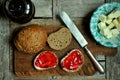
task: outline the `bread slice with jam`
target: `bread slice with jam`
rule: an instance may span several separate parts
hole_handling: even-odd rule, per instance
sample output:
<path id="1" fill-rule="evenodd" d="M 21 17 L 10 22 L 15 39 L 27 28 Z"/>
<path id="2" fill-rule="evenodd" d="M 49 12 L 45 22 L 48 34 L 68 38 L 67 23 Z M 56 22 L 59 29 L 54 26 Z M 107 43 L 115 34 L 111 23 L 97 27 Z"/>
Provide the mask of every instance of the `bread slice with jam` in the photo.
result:
<path id="1" fill-rule="evenodd" d="M 79 70 L 82 66 L 84 62 L 84 57 L 82 53 L 82 52 L 77 49 L 73 49 L 75 50 L 70 51 L 70 53 L 69 53 L 62 59 L 60 64 L 61 64 L 62 69 L 66 71 L 67 72 L 75 72 Z"/>

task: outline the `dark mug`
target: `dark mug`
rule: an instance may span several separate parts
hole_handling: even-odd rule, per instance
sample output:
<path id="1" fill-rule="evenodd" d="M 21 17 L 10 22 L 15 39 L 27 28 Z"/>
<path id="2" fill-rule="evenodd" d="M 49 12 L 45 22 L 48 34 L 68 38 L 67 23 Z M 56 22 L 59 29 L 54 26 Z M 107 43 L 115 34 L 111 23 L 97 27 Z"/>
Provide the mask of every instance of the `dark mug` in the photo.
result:
<path id="1" fill-rule="evenodd" d="M 5 0 L 3 3 L 3 11 L 6 16 L 11 20 L 14 22 L 24 24 L 22 23 L 26 23 L 30 21 L 30 19 L 31 21 L 34 16 L 35 12 L 35 7 L 31 0 Z"/>

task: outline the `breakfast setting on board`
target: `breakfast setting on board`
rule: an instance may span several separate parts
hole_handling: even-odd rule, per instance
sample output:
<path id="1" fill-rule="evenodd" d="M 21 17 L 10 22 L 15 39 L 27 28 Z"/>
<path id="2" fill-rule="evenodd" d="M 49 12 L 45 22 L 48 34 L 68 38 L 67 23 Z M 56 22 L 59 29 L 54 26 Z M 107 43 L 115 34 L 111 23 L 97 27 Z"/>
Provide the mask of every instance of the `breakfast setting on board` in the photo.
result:
<path id="1" fill-rule="evenodd" d="M 61 11 L 58 15 L 58 18 L 62 26 L 52 25 L 49 26 L 40 24 L 39 21 L 35 23 L 30 23 L 32 20 L 35 14 L 35 7 L 32 1 L 28 0 L 22 1 L 24 0 L 19 0 L 15 2 L 13 1 L 15 0 L 5 0 L 7 1 L 3 3 L 3 8 L 4 12 L 3 12 L 8 19 L 12 21 L 12 23 L 19 24 L 14 30 L 12 36 L 12 44 L 14 56 L 13 63 L 14 73 L 18 76 L 26 76 L 47 75 L 52 75 L 50 76 L 57 75 L 94 75 L 97 71 L 101 74 L 105 74 L 105 67 L 101 64 L 99 62 L 96 58 L 97 53 L 102 52 L 106 52 L 102 55 L 108 56 L 106 55 L 112 55 L 116 52 L 115 48 L 120 47 L 120 2 L 112 2 L 106 3 L 100 6 L 96 9 L 95 10 L 91 16 L 89 24 L 89 29 L 90 33 L 89 33 L 91 36 L 88 35 L 84 29 L 85 26 L 77 25 L 74 20 L 73 22 L 70 14 L 69 16 L 65 11 Z M 20 5 L 20 7 L 16 6 Z M 105 49 L 106 51 L 103 50 Z M 107 53 L 109 52 L 110 54 Z"/>
<path id="2" fill-rule="evenodd" d="M 13 41 L 15 48 L 18 51 L 14 53 L 16 54 L 14 55 L 20 55 L 16 57 L 18 58 L 21 54 L 23 58 L 24 57 L 23 61 L 26 59 L 25 65 L 26 63 L 28 67 L 28 69 L 31 68 L 31 74 L 28 70 L 28 74 L 26 68 L 26 73 L 23 74 L 26 75 L 37 75 L 40 73 L 44 73 L 43 75 L 47 72 L 52 75 L 57 74 L 64 75 L 62 74 L 71 75 L 75 74 L 86 75 L 91 75 L 95 73 L 97 71 L 103 74 L 105 70 L 104 70 L 103 66 L 99 63 L 93 55 L 93 53 L 88 49 L 87 45 L 89 46 L 88 42 L 86 40 L 77 27 L 67 14 L 67 13 L 63 11 L 59 14 L 58 14 L 61 19 L 61 23 L 63 21 L 65 24 L 61 27 L 55 31 L 52 31 L 52 27 L 51 29 L 51 33 L 48 33 L 47 27 L 50 27 L 48 26 L 46 27 L 39 24 L 33 24 L 27 25 L 18 30 L 14 36 Z M 120 3 L 115 2 L 111 3 L 107 3 L 101 6 L 94 12 L 92 18 L 91 16 L 90 27 L 91 33 L 97 42 L 96 36 L 100 39 L 102 43 L 104 42 L 103 46 L 112 47 L 118 47 L 120 44 L 119 39 L 120 19 Z M 21 68 L 21 71 L 24 67 L 25 66 L 26 67 L 22 61 L 15 59 L 15 66 L 13 67 Z M 78 47 L 74 47 L 70 48 L 67 50 L 68 47 L 71 46 L 72 41 L 75 37 L 75 41 L 79 41 L 76 43 L 79 45 L 80 49 Z M 92 65 L 90 69 L 89 69 L 83 68 L 87 66 L 88 66 L 87 61 Z M 112 6 L 106 11 L 105 12 L 107 6 Z M 18 72 L 14 72 L 18 75 L 21 74 Z M 115 39 L 115 43 L 114 40 L 113 40 L 109 42 L 110 39 Z M 94 27 L 98 28 L 97 29 L 95 32 L 94 28 L 95 29 Z M 89 60 L 86 59 L 86 55 L 87 53 L 87 58 L 89 58 Z M 53 74 L 49 73 L 53 70 Z M 96 34 L 97 32 L 100 36 L 100 37 Z M 28 56 L 29 60 L 27 60 L 26 56 L 27 58 Z M 30 60 L 29 64 L 26 62 L 29 61 Z M 103 40 L 103 42 L 101 38 L 105 39 Z M 102 10 L 104 11 L 98 9 L 104 9 Z M 99 40 L 98 42 L 101 44 Z M 32 71 L 34 72 L 36 73 L 32 73 Z M 96 19 L 98 20 L 94 20 L 94 19 Z M 95 21 L 97 22 L 95 23 L 94 21 Z M 67 49 L 66 50 L 66 51 L 63 50 Z M 86 72 L 83 71 L 86 70 Z M 19 65 L 22 64 L 24 65 Z M 46 47 L 47 45 L 47 49 Z"/>

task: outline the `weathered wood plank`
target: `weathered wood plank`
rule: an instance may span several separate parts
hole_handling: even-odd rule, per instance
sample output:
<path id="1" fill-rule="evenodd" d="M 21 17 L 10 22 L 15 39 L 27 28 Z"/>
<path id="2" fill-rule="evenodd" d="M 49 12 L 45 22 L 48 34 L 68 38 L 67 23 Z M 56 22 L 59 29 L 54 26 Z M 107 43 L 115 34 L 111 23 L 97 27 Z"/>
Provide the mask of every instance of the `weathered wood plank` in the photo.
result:
<path id="1" fill-rule="evenodd" d="M 35 8 L 35 17 L 52 17 L 52 0 L 32 0 L 33 4 L 34 2 Z"/>
<path id="2" fill-rule="evenodd" d="M 115 55 L 117 56 L 111 57 L 106 57 L 106 67 L 107 71 L 106 69 L 107 73 L 107 78 L 109 79 L 116 80 L 120 80 L 120 48 L 119 46 L 117 54 Z"/>
<path id="3" fill-rule="evenodd" d="M 100 78 L 102 79 L 96 78 L 86 78 L 82 80 L 110 80 L 108 79 L 104 79 Z"/>
<path id="4" fill-rule="evenodd" d="M 29 77 L 31 76 L 26 76 L 24 77 L 15 77 L 14 80 L 53 80 L 52 77 L 53 76 L 37 76 Z"/>
<path id="5" fill-rule="evenodd" d="M 7 20 L 4 18 L 0 17 L 0 67 L 3 67 L 1 68 L 0 69 L 3 69 L 1 70 L 0 71 L 0 77 L 3 77 L 0 79 L 5 80 L 9 80 L 9 24 L 8 20 Z"/>
<path id="6" fill-rule="evenodd" d="M 84 17 L 88 14 L 94 10 L 99 6 L 105 2 L 104 0 L 60 0 L 60 4 L 59 2 L 61 9 L 61 11 L 65 11 L 72 17 Z"/>
<path id="7" fill-rule="evenodd" d="M 92 76 L 85 76 L 85 79 L 92 79 L 90 78 L 97 79 L 105 79 L 106 77 L 106 72 L 103 74 L 98 73 L 100 72 L 96 72 L 96 74 Z M 107 63 L 103 62 L 99 62 L 103 67 L 105 70 L 105 64 Z"/>
<path id="8" fill-rule="evenodd" d="M 114 2 L 112 1 L 116 2 L 120 2 L 120 0 L 106 0 L 106 2 Z"/>
<path id="9" fill-rule="evenodd" d="M 61 8 L 60 4 L 60 0 L 53 0 L 53 19 L 59 18 L 58 17 L 58 15 L 60 11 L 60 6 Z"/>
<path id="10" fill-rule="evenodd" d="M 3 76 L 3 72 L 0 72 L 0 80 L 2 80 Z"/>
<path id="11" fill-rule="evenodd" d="M 55 76 L 54 75 L 53 80 L 83 80 L 84 78 L 84 76 Z"/>
<path id="12" fill-rule="evenodd" d="M 55 79 L 53 80 L 106 80 L 105 74 L 101 74 L 98 72 L 95 73 L 97 74 L 90 76 L 63 76 L 65 77 L 61 76 L 56 76 L 52 77 Z M 105 62 L 100 62 L 104 67 L 105 67 Z"/>
<path id="13" fill-rule="evenodd" d="M 96 56 L 96 59 L 99 61 L 103 61 L 104 60 L 105 62 L 105 56 L 102 54 L 100 54 Z"/>

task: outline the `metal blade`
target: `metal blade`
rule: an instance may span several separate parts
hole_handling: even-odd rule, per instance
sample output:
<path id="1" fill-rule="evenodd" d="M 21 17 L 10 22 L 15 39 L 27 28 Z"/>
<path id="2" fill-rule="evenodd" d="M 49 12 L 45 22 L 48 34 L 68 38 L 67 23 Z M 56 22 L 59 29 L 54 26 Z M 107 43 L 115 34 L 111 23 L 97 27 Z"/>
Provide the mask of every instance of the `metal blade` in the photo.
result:
<path id="1" fill-rule="evenodd" d="M 82 48 L 83 46 L 91 60 L 94 64 L 96 68 L 100 73 L 104 73 L 104 69 L 103 68 L 95 58 L 92 54 L 90 50 L 87 48 L 87 44 L 89 44 L 87 42 L 80 32 L 76 26 L 65 12 L 61 12 L 60 15 L 61 19 L 63 20 L 66 25 L 70 30 L 75 38 L 81 46 Z"/>
<path id="2" fill-rule="evenodd" d="M 81 46 L 81 47 L 85 47 L 88 43 L 80 32 L 76 26 L 72 21 L 68 15 L 66 14 L 68 13 L 62 12 L 60 14 L 61 19 L 63 20 L 67 27 L 68 27 L 75 38 Z"/>

